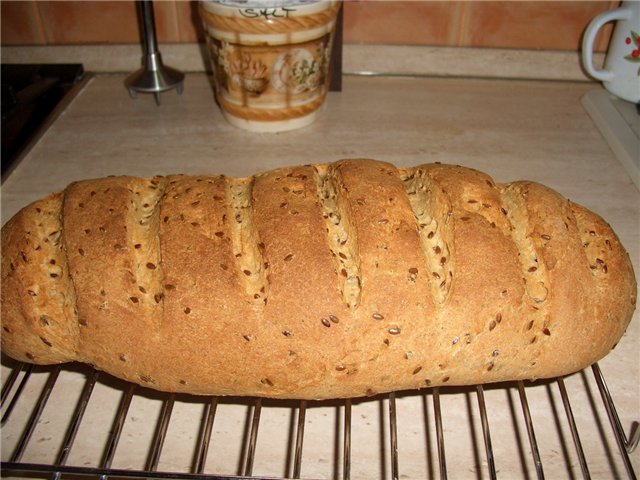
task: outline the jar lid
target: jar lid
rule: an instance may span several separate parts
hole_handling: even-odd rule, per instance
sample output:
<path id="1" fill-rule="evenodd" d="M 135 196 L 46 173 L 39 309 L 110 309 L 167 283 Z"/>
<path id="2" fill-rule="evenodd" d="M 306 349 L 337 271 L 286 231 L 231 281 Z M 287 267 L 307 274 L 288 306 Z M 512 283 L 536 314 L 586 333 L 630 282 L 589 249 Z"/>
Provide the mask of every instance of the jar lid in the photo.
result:
<path id="1" fill-rule="evenodd" d="M 211 0 L 212 2 L 239 8 L 281 8 L 291 6 L 296 6 L 317 3 L 323 0 Z"/>

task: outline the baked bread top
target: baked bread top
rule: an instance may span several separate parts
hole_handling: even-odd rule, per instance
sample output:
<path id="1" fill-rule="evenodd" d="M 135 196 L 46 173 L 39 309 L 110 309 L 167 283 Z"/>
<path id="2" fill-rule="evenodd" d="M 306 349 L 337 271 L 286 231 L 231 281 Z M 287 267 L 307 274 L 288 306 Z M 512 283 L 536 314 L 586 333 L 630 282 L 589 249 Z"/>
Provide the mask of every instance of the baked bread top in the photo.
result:
<path id="1" fill-rule="evenodd" d="M 458 166 L 431 164 L 402 169 L 374 160 L 344 160 L 336 163 L 285 168 L 240 179 L 222 176 L 112 177 L 78 182 L 23 209 L 2 228 L 2 351 L 18 360 L 43 364 L 81 360 L 118 377 L 160 390 L 205 394 L 317 399 L 360 396 L 395 390 L 560 376 L 579 370 L 605 356 L 624 334 L 636 304 L 636 283 L 628 255 L 605 220 L 538 183 L 523 181 L 499 185 L 482 172 Z"/>

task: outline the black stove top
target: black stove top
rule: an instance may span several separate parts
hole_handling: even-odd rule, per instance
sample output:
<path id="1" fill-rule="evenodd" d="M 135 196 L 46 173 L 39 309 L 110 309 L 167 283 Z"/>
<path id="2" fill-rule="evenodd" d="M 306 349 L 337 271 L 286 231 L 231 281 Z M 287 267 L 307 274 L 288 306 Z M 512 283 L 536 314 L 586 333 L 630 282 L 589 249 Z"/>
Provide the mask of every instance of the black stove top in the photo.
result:
<path id="1" fill-rule="evenodd" d="M 56 108 L 61 103 L 72 87 L 84 78 L 83 64 L 1 64 L 1 75 L 2 98 L 1 105 L 2 114 L 1 123 L 1 173 L 3 181 L 6 176 L 55 116 Z"/>

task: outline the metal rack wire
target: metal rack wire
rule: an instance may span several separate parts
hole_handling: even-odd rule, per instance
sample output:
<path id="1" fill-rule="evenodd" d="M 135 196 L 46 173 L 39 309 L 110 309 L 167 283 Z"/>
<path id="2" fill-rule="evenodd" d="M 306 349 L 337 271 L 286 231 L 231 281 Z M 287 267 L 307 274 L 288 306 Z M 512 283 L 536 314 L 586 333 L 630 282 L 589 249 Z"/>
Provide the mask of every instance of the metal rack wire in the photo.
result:
<path id="1" fill-rule="evenodd" d="M 287 472 L 283 477 L 261 476 L 253 469 L 263 408 L 275 408 L 278 402 L 267 404 L 260 398 L 247 401 L 246 427 L 242 444 L 243 454 L 236 473 L 232 475 L 207 471 L 207 459 L 211 452 L 211 438 L 221 398 L 211 397 L 189 399 L 203 407 L 198 435 L 195 439 L 195 452 L 190 472 L 158 470 L 176 401 L 175 393 L 158 396 L 162 404 L 148 452 L 144 468 L 114 468 L 113 463 L 133 399 L 145 389 L 124 382 L 117 384 L 121 397 L 110 426 L 100 461 L 93 465 L 67 464 L 96 385 L 105 375 L 88 368 L 82 370 L 84 381 L 81 393 L 70 417 L 54 461 L 50 463 L 36 463 L 24 461 L 25 450 L 32 444 L 34 431 L 40 422 L 63 370 L 62 366 L 46 368 L 17 363 L 6 378 L 1 390 L 3 441 L 5 437 L 5 426 L 14 416 L 35 371 L 46 376 L 46 381 L 21 428 L 19 438 L 11 452 L 3 451 L 2 476 L 25 476 L 58 480 L 62 477 L 119 478 L 171 478 L 175 479 L 202 478 L 216 479 L 301 478 L 303 462 L 303 444 L 311 440 L 305 438 L 306 414 L 317 402 L 286 402 L 286 408 L 291 409 L 293 421 L 289 438 L 291 449 L 287 456 Z M 498 478 L 498 467 L 492 441 L 487 402 L 484 396 L 487 388 L 517 389 L 528 445 L 518 445 L 521 462 L 525 462 L 524 450 L 529 450 L 535 473 L 532 478 L 545 479 L 545 463 L 538 444 L 527 393 L 529 386 L 523 382 L 513 382 L 499 387 L 481 386 L 454 390 L 455 394 L 476 398 L 482 437 L 479 449 L 484 451 L 483 472 L 475 472 L 475 478 Z M 599 365 L 594 364 L 591 369 L 618 448 L 617 454 L 609 453 L 622 463 L 627 478 L 635 479 L 636 475 L 629 455 L 636 447 L 640 439 L 638 423 L 634 421 L 628 438 L 625 433 Z M 444 420 L 442 410 L 443 394 L 448 395 L 450 390 L 435 387 L 429 393 L 433 410 L 437 457 L 437 467 L 430 465 L 429 477 L 447 479 L 450 475 L 460 478 L 447 462 Z M 334 405 L 341 411 L 343 420 L 340 426 L 341 454 L 337 458 L 333 476 L 347 480 L 352 478 L 353 446 L 352 428 L 354 424 L 352 406 L 354 401 L 348 399 Z M 564 378 L 557 378 L 547 384 L 547 389 L 555 384 L 561 397 L 564 413 L 582 478 L 592 478 Z M 397 394 L 391 394 L 371 401 L 384 401 L 388 425 L 388 463 L 390 467 L 387 476 L 395 480 L 400 479 L 402 465 L 399 459 Z M 614 466 L 614 476 L 623 476 Z M 421 393 L 425 403 L 428 395 Z"/>

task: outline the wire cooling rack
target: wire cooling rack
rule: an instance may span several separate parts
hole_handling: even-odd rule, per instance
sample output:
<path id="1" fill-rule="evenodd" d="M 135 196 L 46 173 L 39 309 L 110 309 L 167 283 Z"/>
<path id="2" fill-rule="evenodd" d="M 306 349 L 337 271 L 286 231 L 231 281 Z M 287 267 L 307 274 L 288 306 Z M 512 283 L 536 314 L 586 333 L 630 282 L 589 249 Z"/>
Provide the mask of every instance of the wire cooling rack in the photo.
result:
<path id="1" fill-rule="evenodd" d="M 573 376 L 534 384 L 519 382 L 463 388 L 448 387 L 374 397 L 370 399 L 327 402 L 283 401 L 186 396 L 153 392 L 79 365 L 46 367 L 12 363 L 2 387 L 2 476 L 37 478 L 176 478 L 244 479 L 267 478 L 441 478 L 539 478 L 637 478 L 630 456 L 639 442 L 638 422 L 633 421 L 627 438 L 602 372 L 597 364 Z M 495 411 L 496 397 L 503 399 L 507 412 Z M 469 451 L 466 468 L 461 460 L 460 451 Z M 561 441 L 547 448 L 551 436 Z M 237 417 L 235 422 L 227 422 L 230 412 Z M 496 428 L 508 424 L 511 432 Z M 373 430 L 361 427 L 375 423 Z"/>

